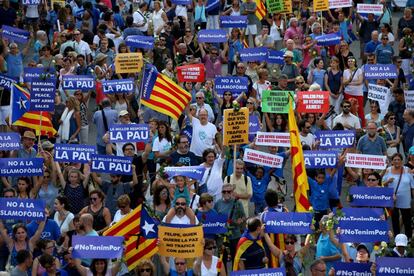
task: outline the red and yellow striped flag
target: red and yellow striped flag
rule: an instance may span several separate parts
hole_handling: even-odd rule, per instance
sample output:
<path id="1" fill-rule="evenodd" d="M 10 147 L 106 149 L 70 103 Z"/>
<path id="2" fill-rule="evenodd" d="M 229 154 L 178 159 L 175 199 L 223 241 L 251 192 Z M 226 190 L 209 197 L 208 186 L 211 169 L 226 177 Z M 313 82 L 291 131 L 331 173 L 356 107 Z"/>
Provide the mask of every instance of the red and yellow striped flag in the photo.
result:
<path id="1" fill-rule="evenodd" d="M 104 236 L 123 236 L 125 239 L 125 248 L 124 255 L 127 267 L 128 267 L 129 271 L 133 270 L 141 259 L 148 259 L 152 257 L 158 250 L 157 243 L 157 239 L 146 239 L 140 234 L 141 228 L 140 230 L 142 207 L 142 203 L 130 213 L 123 218 L 118 222 L 103 233 Z"/>
<path id="2" fill-rule="evenodd" d="M 267 13 L 267 9 L 262 0 L 255 0 L 257 8 L 255 14 L 258 19 L 261 20 L 264 18 Z"/>
<path id="3" fill-rule="evenodd" d="M 242 42 L 243 44 L 243 48 L 249 48 L 248 36 L 245 36 Z"/>
<path id="4" fill-rule="evenodd" d="M 295 116 L 293 109 L 293 104 L 290 94 L 289 97 L 289 104 L 288 123 L 290 135 L 292 168 L 292 173 L 294 193 L 296 208 L 296 212 L 307 212 L 310 206 L 307 193 L 309 189 L 309 185 L 305 168 L 304 157 L 297 124 Z"/>

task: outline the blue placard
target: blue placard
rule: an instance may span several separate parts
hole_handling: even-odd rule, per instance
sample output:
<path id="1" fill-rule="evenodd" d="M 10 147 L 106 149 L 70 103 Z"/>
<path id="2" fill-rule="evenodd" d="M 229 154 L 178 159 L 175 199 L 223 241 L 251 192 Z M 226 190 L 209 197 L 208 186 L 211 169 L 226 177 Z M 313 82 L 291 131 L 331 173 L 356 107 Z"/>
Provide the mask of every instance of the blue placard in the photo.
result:
<path id="1" fill-rule="evenodd" d="M 17 79 L 1 74 L 0 75 L 0 87 L 2 88 L 6 88 L 10 90 L 11 90 L 13 84 L 17 83 Z"/>
<path id="2" fill-rule="evenodd" d="M 240 51 L 240 57 L 241 61 L 245 62 L 254 61 L 262 62 L 263 61 L 267 61 L 268 56 L 268 52 L 266 47 L 258 47 L 256 48 L 245 48 Z"/>
<path id="3" fill-rule="evenodd" d="M 144 75 L 142 82 L 141 93 L 141 98 L 145 100 L 149 100 L 154 86 L 159 74 L 155 66 L 154 66 L 150 64 L 146 64 Z"/>
<path id="4" fill-rule="evenodd" d="M 285 276 L 286 274 L 285 268 L 273 268 L 269 269 L 263 269 L 251 270 L 239 271 L 235 271 L 231 272 L 230 276 Z"/>
<path id="5" fill-rule="evenodd" d="M 24 82 L 31 82 L 34 80 L 41 79 L 54 80 L 56 84 L 56 72 L 54 67 L 46 68 L 29 67 L 25 67 L 24 70 L 23 78 Z"/>
<path id="6" fill-rule="evenodd" d="M 205 167 L 201 166 L 187 166 L 185 167 L 166 167 L 164 168 L 164 172 L 171 178 L 177 176 L 183 176 L 188 177 L 192 179 L 199 180 L 201 180 L 203 176 L 205 171 Z"/>
<path id="7" fill-rule="evenodd" d="M 52 80 L 48 80 L 32 79 L 31 85 L 30 108 L 31 111 L 54 111 L 55 103 L 55 99 L 56 83 Z"/>
<path id="8" fill-rule="evenodd" d="M 378 208 L 343 208 L 344 217 L 339 217 L 339 226 L 341 231 L 339 235 L 339 240 L 341 243 L 348 242 L 370 242 L 383 241 L 388 242 L 389 240 L 388 234 L 389 228 L 387 221 L 380 218 L 383 216 L 383 210 Z"/>
<path id="9" fill-rule="evenodd" d="M 414 263 L 413 258 L 408 258 L 388 257 L 380 257 L 376 259 L 376 276 L 403 276 L 414 275 Z"/>
<path id="10" fill-rule="evenodd" d="M 223 93 L 227 91 L 232 92 L 233 96 L 235 94 L 240 94 L 243 92 L 247 92 L 248 88 L 248 81 L 247 77 L 227 76 L 229 77 L 216 77 L 214 82 L 215 84 L 215 88 L 218 94 L 222 95 Z"/>
<path id="11" fill-rule="evenodd" d="M 269 48 L 268 53 L 267 62 L 271 64 L 284 64 L 284 56 L 283 58 L 284 52 L 282 51 L 274 50 L 270 50 Z"/>
<path id="12" fill-rule="evenodd" d="M 0 158 L 0 176 L 39 176 L 43 175 L 43 164 L 44 158 Z"/>
<path id="13" fill-rule="evenodd" d="M 246 28 L 247 26 L 247 16 L 220 16 L 220 26 L 223 28 Z"/>
<path id="14" fill-rule="evenodd" d="M 259 118 L 255 115 L 251 114 L 253 115 L 249 115 L 249 134 L 256 134 L 261 129 L 260 124 Z"/>
<path id="15" fill-rule="evenodd" d="M 208 12 L 214 9 L 219 8 L 219 4 L 220 4 L 219 0 L 207 0 L 206 7 L 205 6 L 205 11 Z"/>
<path id="16" fill-rule="evenodd" d="M 91 155 L 96 153 L 96 146 L 89 145 L 71 144 L 55 144 L 54 151 L 54 160 L 60 162 L 69 162 L 84 163 L 88 163 L 91 159 Z"/>
<path id="17" fill-rule="evenodd" d="M 26 6 L 31 5 L 39 5 L 41 4 L 41 0 L 22 0 L 22 4 Z"/>
<path id="18" fill-rule="evenodd" d="M 371 269 L 371 264 L 369 263 L 352 263 L 338 262 L 334 262 L 333 266 L 335 270 L 335 274 L 336 276 L 349 275 L 363 275 L 370 276 L 371 274 L 370 267 Z"/>
<path id="19" fill-rule="evenodd" d="M 226 227 L 227 219 L 227 215 L 219 214 L 212 212 L 206 213 L 202 213 L 198 212 L 197 215 L 198 220 L 202 223 L 203 229 L 203 231 L 205 235 L 218 234 L 223 234 L 227 232 L 228 231 Z"/>
<path id="20" fill-rule="evenodd" d="M 365 64 L 364 67 L 364 75 L 366 79 L 393 79 L 397 78 L 397 69 L 395 65 L 393 64 Z"/>
<path id="21" fill-rule="evenodd" d="M 328 151 L 304 151 L 304 157 L 305 165 L 307 169 L 312 168 L 335 168 L 337 165 L 338 157 L 337 159 L 337 154 L 336 152 Z"/>
<path id="22" fill-rule="evenodd" d="M 131 35 L 130 35 L 125 39 L 125 41 L 126 45 L 132 48 L 153 49 L 154 47 L 154 37 L 152 36 Z"/>
<path id="23" fill-rule="evenodd" d="M 123 245 L 124 237 L 120 236 L 86 236 L 74 235 L 72 238 L 72 248 L 73 246 L 72 256 L 75 258 L 88 258 L 111 259 L 118 258 L 122 256 L 123 250 Z"/>
<path id="24" fill-rule="evenodd" d="M 97 172 L 113 174 L 126 175 L 132 175 L 132 158 L 126 157 L 115 156 L 105 155 L 96 155 L 91 155 L 92 164 L 91 168 L 91 172 Z"/>
<path id="25" fill-rule="evenodd" d="M 349 192 L 352 196 L 352 200 L 350 203 L 351 206 L 365 207 L 394 207 L 394 198 L 393 200 L 394 188 L 376 187 L 372 187 L 352 186 Z"/>
<path id="26" fill-rule="evenodd" d="M 135 91 L 135 86 L 134 79 L 130 78 L 129 79 L 113 80 L 104 80 L 102 83 L 103 91 L 105 94 L 120 93 L 130 93 Z"/>
<path id="27" fill-rule="evenodd" d="M 207 43 L 213 43 L 226 42 L 227 40 L 227 34 L 225 30 L 213 30 L 209 29 L 211 30 L 200 30 L 198 33 L 198 42 Z"/>
<path id="28" fill-rule="evenodd" d="M 172 0 L 172 2 L 171 0 L 172 4 L 181 5 L 190 5 L 192 4 L 192 0 Z"/>
<path id="29" fill-rule="evenodd" d="M 355 131 L 353 130 L 344 130 L 340 131 L 317 131 L 315 134 L 315 138 L 320 141 L 319 147 L 322 148 L 346 148 L 353 147 L 355 142 Z"/>
<path id="30" fill-rule="evenodd" d="M 149 126 L 145 124 L 113 124 L 109 126 L 110 142 L 146 142 L 150 139 Z"/>
<path id="31" fill-rule="evenodd" d="M 27 43 L 29 39 L 30 34 L 28 31 L 12 27 L 7 25 L 3 25 L 2 28 L 2 34 L 3 38 L 6 38 L 12 41 L 20 43 Z"/>
<path id="32" fill-rule="evenodd" d="M 312 223 L 312 213 L 284 212 L 264 212 L 262 217 L 264 222 L 265 228 L 266 233 L 294 234 L 307 234 L 312 233 L 311 227 Z"/>
<path id="33" fill-rule="evenodd" d="M 0 219 L 4 219 L 35 220 L 40 221 L 45 220 L 45 200 L 26 199 L 10 198 L 6 198 L 0 197 Z"/>
<path id="34" fill-rule="evenodd" d="M 20 144 L 21 139 L 19 134 L 17 133 L 12 132 L 8 133 L 0 133 L 0 150 L 7 150 L 5 151 L 19 149 L 21 145 Z"/>
<path id="35" fill-rule="evenodd" d="M 330 33 L 332 34 L 328 34 L 315 37 L 316 42 L 317 40 L 317 45 L 320 46 L 332 46 L 340 44 L 341 39 L 341 35 L 337 33 Z"/>
<path id="36" fill-rule="evenodd" d="M 87 91 L 95 89 L 95 81 L 93 77 L 92 76 L 84 75 L 65 75 L 63 76 L 62 77 L 63 81 L 62 82 L 62 88 L 65 90 L 76 90 Z"/>

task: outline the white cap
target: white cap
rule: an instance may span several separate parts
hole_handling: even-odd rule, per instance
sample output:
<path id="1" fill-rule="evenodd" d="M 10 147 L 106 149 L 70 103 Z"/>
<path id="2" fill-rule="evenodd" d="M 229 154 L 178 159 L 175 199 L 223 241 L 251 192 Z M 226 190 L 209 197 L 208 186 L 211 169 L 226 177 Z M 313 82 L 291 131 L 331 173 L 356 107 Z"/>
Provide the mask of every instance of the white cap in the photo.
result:
<path id="1" fill-rule="evenodd" d="M 407 246 L 408 242 L 408 239 L 406 235 L 404 234 L 398 234 L 395 238 L 395 242 L 396 246 L 405 246 L 403 247 Z"/>

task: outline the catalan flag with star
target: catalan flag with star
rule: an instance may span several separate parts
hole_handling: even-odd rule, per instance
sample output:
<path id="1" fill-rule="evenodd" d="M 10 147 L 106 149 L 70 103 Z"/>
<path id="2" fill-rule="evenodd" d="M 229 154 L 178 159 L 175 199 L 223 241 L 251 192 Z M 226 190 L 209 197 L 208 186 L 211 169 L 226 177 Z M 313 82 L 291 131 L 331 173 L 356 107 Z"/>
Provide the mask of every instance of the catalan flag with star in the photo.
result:
<path id="1" fill-rule="evenodd" d="M 158 232 L 158 224 L 160 223 L 150 216 L 144 206 L 141 204 L 131 212 L 103 233 L 104 236 L 123 236 L 125 240 L 125 248 L 124 252 L 126 264 L 129 270 L 129 271 L 133 270 L 141 259 L 148 259 L 158 252 L 157 240 Z"/>
<path id="2" fill-rule="evenodd" d="M 147 64 L 145 70 L 141 86 L 141 103 L 146 106 L 152 109 L 168 116 L 176 120 L 177 120 L 183 112 L 185 108 L 191 100 L 192 97 L 190 93 L 185 90 L 169 78 L 157 71 L 156 67 L 150 64 Z"/>
<path id="3" fill-rule="evenodd" d="M 30 93 L 24 88 L 14 83 L 11 90 L 11 96 L 10 100 L 11 112 L 9 117 L 9 121 L 10 125 L 25 127 L 35 130 L 36 135 L 43 135 L 54 136 L 57 132 L 53 127 L 49 113 L 45 112 L 34 111 L 30 111 Z"/>

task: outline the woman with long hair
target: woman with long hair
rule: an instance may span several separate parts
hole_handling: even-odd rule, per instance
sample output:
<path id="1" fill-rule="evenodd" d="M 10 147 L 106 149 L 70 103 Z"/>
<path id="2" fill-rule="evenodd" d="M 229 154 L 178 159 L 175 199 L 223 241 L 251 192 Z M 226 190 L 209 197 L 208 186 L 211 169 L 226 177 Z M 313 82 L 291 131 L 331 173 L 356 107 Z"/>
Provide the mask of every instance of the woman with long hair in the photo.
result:
<path id="1" fill-rule="evenodd" d="M 219 258 L 214 255 L 217 248 L 215 240 L 206 238 L 204 241 L 204 245 L 203 256 L 197 259 L 194 263 L 194 269 L 196 274 L 204 276 L 226 276 L 226 269 L 221 268 L 219 273 L 218 270 L 221 264 Z"/>
<path id="2" fill-rule="evenodd" d="M 164 121 L 159 121 L 158 124 L 158 136 L 155 140 L 153 145 L 152 150 L 154 153 L 156 159 L 157 165 L 161 165 L 165 160 L 172 152 L 173 151 L 172 147 L 172 143 L 173 141 L 170 128 L 168 124 Z"/>
<path id="3" fill-rule="evenodd" d="M 80 105 L 79 101 L 73 96 L 70 96 L 66 102 L 66 107 L 59 121 L 60 125 L 58 132 L 59 136 L 59 141 L 63 143 L 79 142 L 79 134 L 81 130 L 81 124 Z"/>
<path id="4" fill-rule="evenodd" d="M 155 189 L 153 199 L 153 206 L 155 213 L 158 218 L 162 220 L 162 219 L 167 213 L 171 206 L 171 202 L 169 190 L 167 186 L 163 185 L 157 185 Z"/>
<path id="5" fill-rule="evenodd" d="M 239 62 L 239 54 L 242 49 L 243 49 L 243 45 L 241 39 L 241 32 L 239 28 L 232 28 L 230 36 L 228 40 L 228 52 L 228 74 L 232 75 L 235 67 L 236 67 L 238 62 Z"/>
<path id="6" fill-rule="evenodd" d="M 340 105 L 342 101 L 343 97 L 343 89 L 342 76 L 343 74 L 339 66 L 339 61 L 337 57 L 333 56 L 330 61 L 330 67 L 328 68 L 324 77 L 325 87 L 330 93 L 330 105 L 334 105 L 334 110 L 336 114 L 340 114 Z"/>
<path id="7" fill-rule="evenodd" d="M 45 266 L 44 268 L 41 264 L 40 259 L 42 255 L 47 255 L 52 256 L 54 261 L 54 265 L 58 268 L 60 267 L 60 262 L 58 258 L 53 257 L 54 250 L 56 246 L 55 245 L 55 241 L 47 239 L 42 239 L 37 242 L 37 247 L 42 253 L 43 254 L 37 257 L 33 260 L 32 272 L 31 275 L 34 276 L 39 276 L 44 275 L 42 274 L 46 272 Z"/>
<path id="8" fill-rule="evenodd" d="M 74 95 L 79 102 L 80 112 L 81 125 L 81 129 L 79 134 L 80 140 L 80 144 L 87 144 L 88 140 L 89 130 L 88 119 L 87 114 L 88 116 L 88 104 L 89 100 L 92 90 L 91 90 L 86 94 L 85 94 L 80 90 L 76 90 L 78 91 L 75 91 Z"/>
<path id="9" fill-rule="evenodd" d="M 143 260 L 140 260 L 136 268 L 135 267 L 135 272 L 137 276 L 155 276 L 156 274 L 155 266 L 153 262 L 151 260 L 145 259 L 141 259 Z"/>
<path id="10" fill-rule="evenodd" d="M 70 207 L 69 205 L 69 201 L 67 197 L 61 195 L 55 198 L 54 207 L 55 212 L 54 216 L 54 220 L 57 224 L 59 227 L 62 234 L 66 233 L 67 232 L 73 228 L 73 224 L 72 221 L 74 218 L 74 214 L 69 211 Z"/>
<path id="11" fill-rule="evenodd" d="M 313 62 L 313 64 L 315 68 L 311 70 L 310 71 L 308 75 L 308 84 L 311 85 L 314 83 L 317 83 L 323 91 L 324 89 L 325 91 L 325 83 L 324 79 L 326 71 L 324 68 L 324 62 L 323 60 L 319 58 L 315 58 Z"/>
<path id="12" fill-rule="evenodd" d="M 339 48 L 336 55 L 339 61 L 339 67 L 341 71 L 343 71 L 347 68 L 349 67 L 348 62 L 348 58 L 353 57 L 354 57 L 354 54 L 350 51 L 349 46 L 349 44 L 344 40 L 343 39 L 340 43 Z"/>
<path id="13" fill-rule="evenodd" d="M 30 182 L 30 178 L 24 176 L 17 178 L 17 188 L 16 190 L 17 194 L 17 198 L 24 199 L 28 199 L 33 197 L 31 181 Z"/>
<path id="14" fill-rule="evenodd" d="M 119 261 L 114 262 L 111 267 L 110 265 L 109 267 L 109 261 L 106 259 L 92 259 L 92 262 L 89 267 L 86 267 L 81 264 L 81 260 L 79 259 L 75 259 L 75 264 L 77 269 L 81 276 L 116 276 L 120 270 L 120 266 L 121 262 Z"/>
<path id="15" fill-rule="evenodd" d="M 384 124 L 383 128 L 385 132 L 385 140 L 387 147 L 387 155 L 390 157 L 395 153 L 399 152 L 400 141 L 400 137 L 401 131 L 400 127 L 396 125 L 396 117 L 394 113 L 392 112 L 388 112 L 384 117 Z"/>
<path id="16" fill-rule="evenodd" d="M 343 74 L 344 96 L 345 99 L 355 98 L 358 102 L 358 117 L 362 120 L 361 126 L 364 127 L 365 125 L 365 117 L 363 107 L 364 109 L 363 94 L 363 73 L 361 69 L 357 67 L 356 58 L 352 56 L 348 58 L 347 65 L 348 63 L 348 69 L 345 70 Z"/>
<path id="17" fill-rule="evenodd" d="M 104 206 L 105 195 L 102 191 L 98 190 L 94 190 L 89 193 L 90 204 L 82 209 L 79 213 L 80 215 L 88 213 L 93 216 L 93 229 L 97 231 L 100 235 L 110 225 L 111 221 L 111 214 L 108 208 Z"/>

